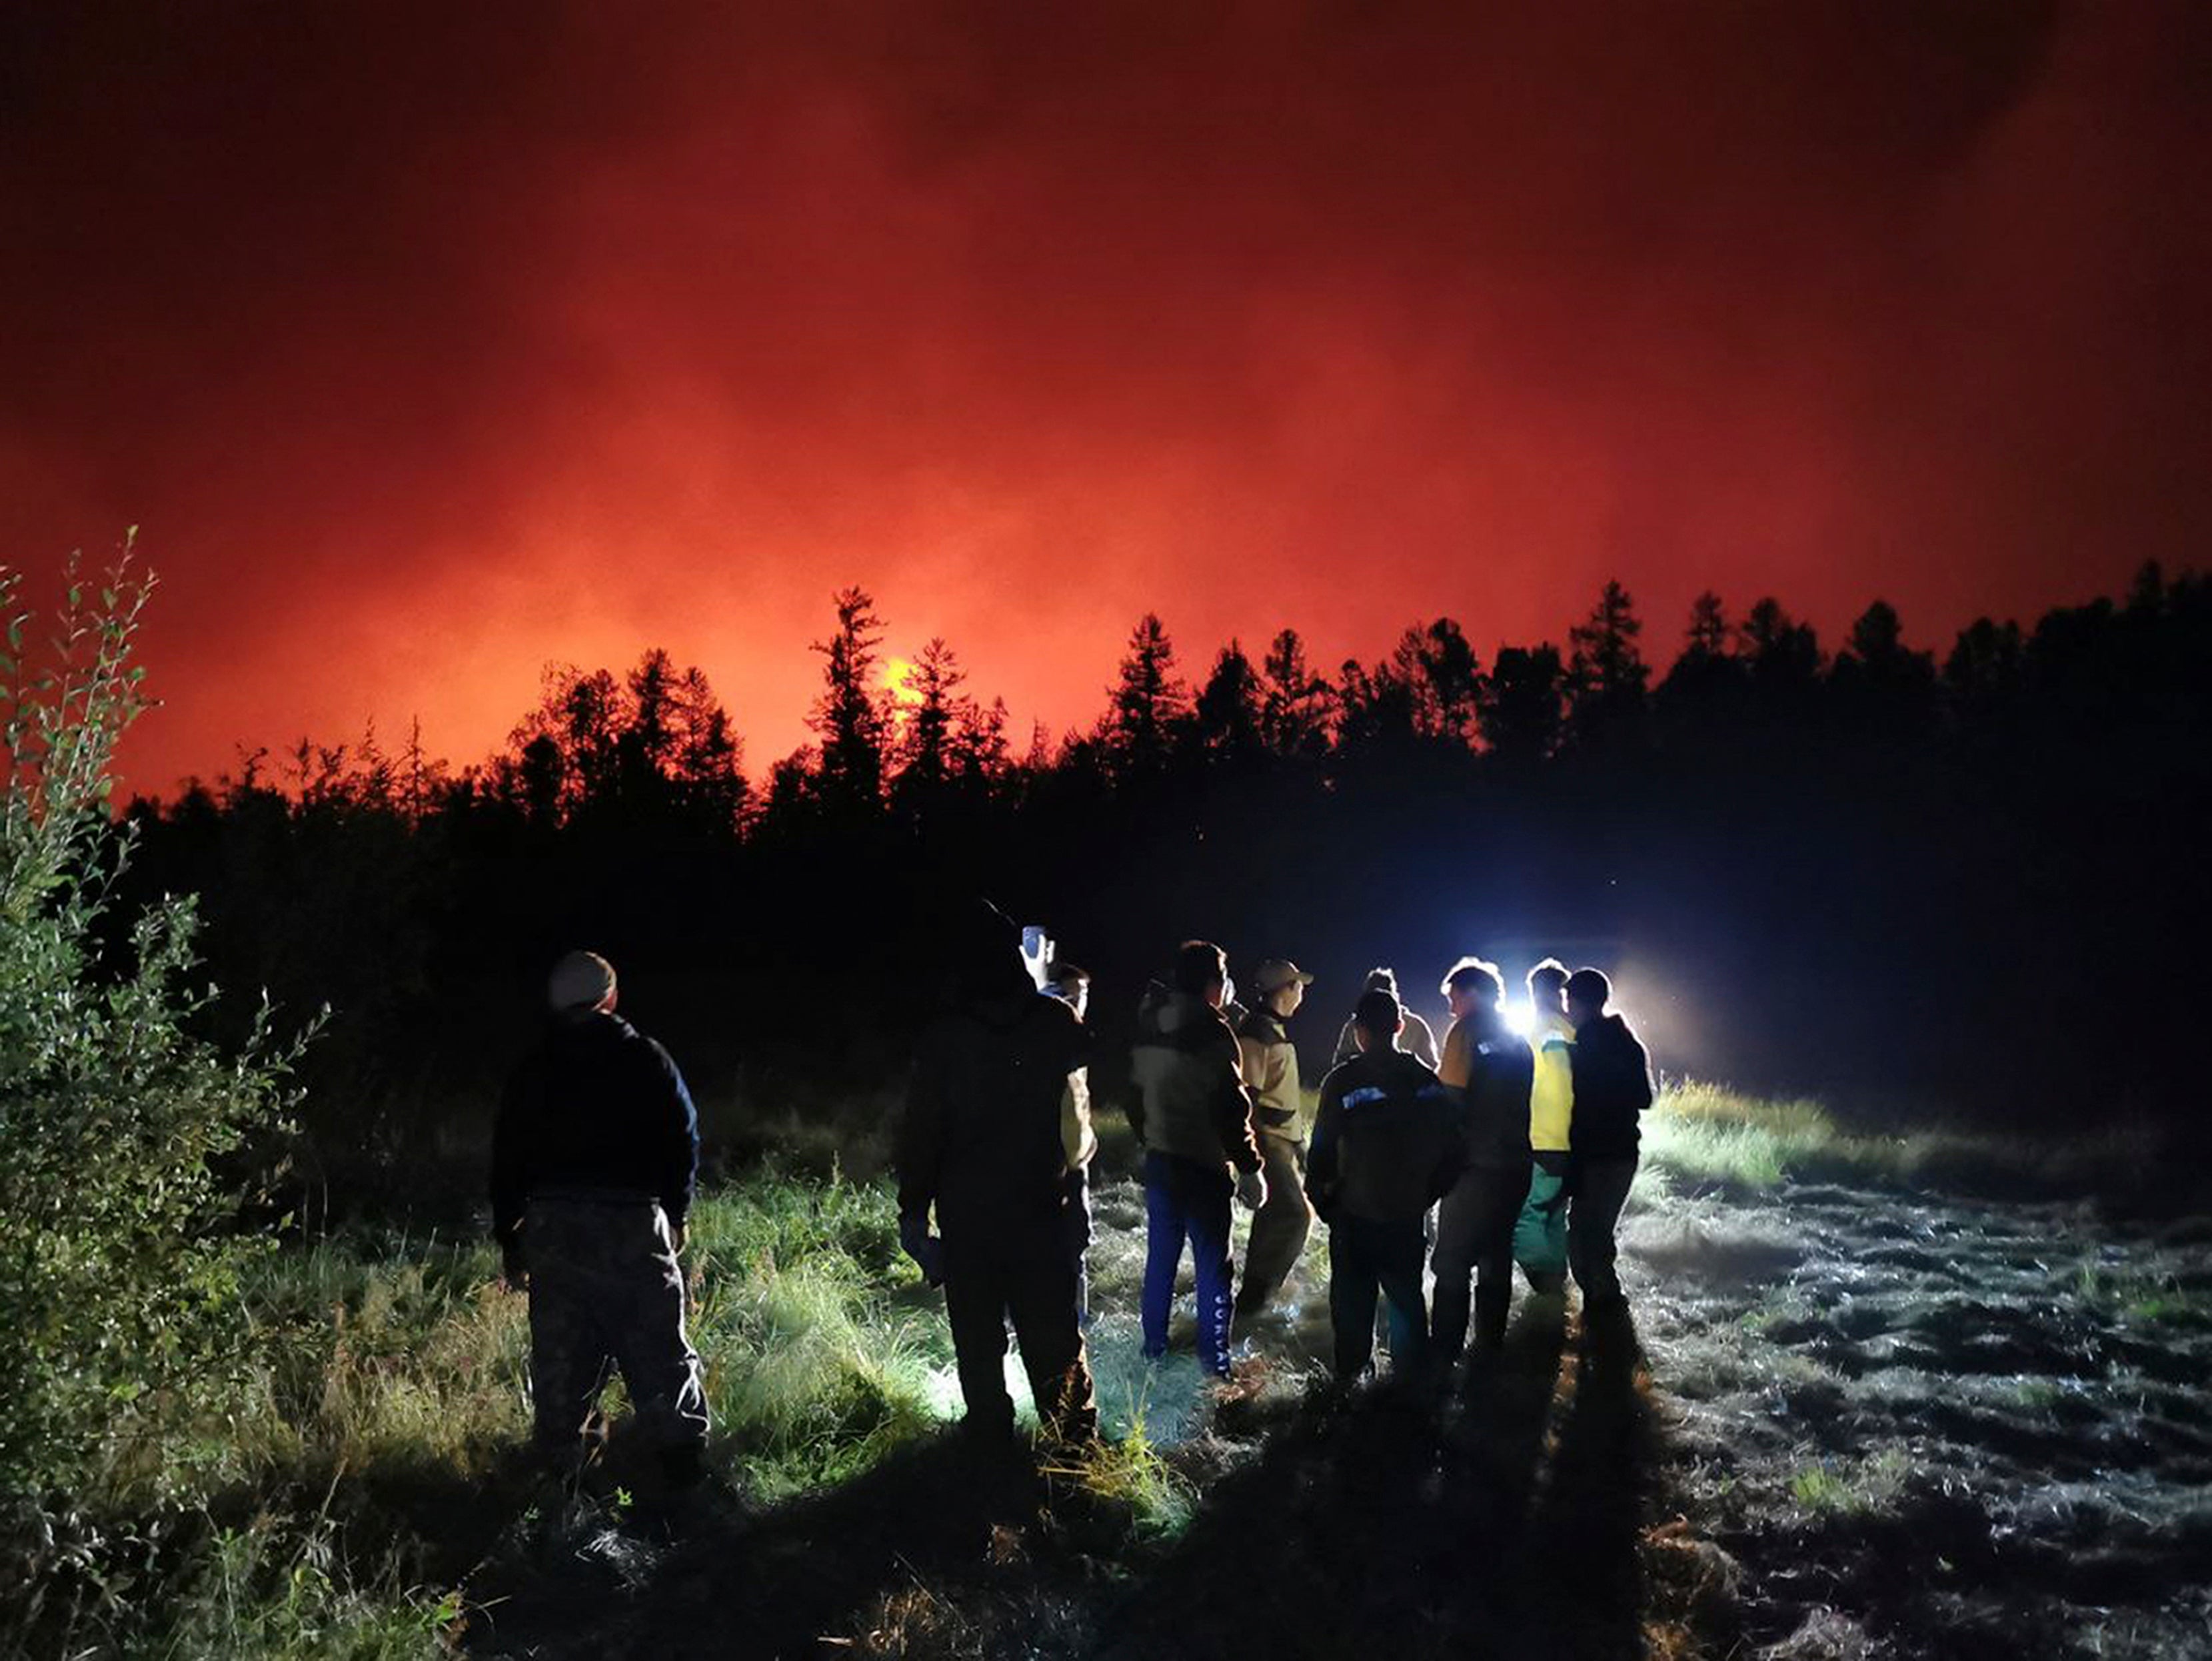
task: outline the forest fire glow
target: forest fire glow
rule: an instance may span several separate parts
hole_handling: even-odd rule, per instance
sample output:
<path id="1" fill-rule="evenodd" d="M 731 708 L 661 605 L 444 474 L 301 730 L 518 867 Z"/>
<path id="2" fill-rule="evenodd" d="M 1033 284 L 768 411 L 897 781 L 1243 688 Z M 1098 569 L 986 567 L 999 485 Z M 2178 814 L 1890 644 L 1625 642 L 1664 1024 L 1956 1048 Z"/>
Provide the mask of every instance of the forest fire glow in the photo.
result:
<path id="1" fill-rule="evenodd" d="M 1457 8 L 1314 14 L 1300 24 L 1113 41 L 1054 12 L 900 13 L 899 50 L 853 53 L 757 9 L 676 9 L 635 27 L 605 7 L 562 11 L 526 55 L 486 47 L 489 15 L 349 6 L 295 40 L 212 24 L 155 52 L 118 52 L 94 8 L 4 41 L 32 100 L 0 153 L 11 356 L 0 377 L 0 548 L 30 569 L 137 524 L 168 588 L 147 640 L 166 705 L 125 751 L 133 785 L 155 792 L 234 766 L 237 747 L 406 728 L 456 757 L 494 747 L 547 661 L 627 661 L 657 644 L 714 678 L 763 765 L 800 745 L 826 595 L 863 582 L 916 648 L 941 633 L 1008 702 L 1015 731 L 1087 720 L 1121 630 L 1151 608 L 1192 642 L 1304 629 L 1321 663 L 1376 655 L 1411 621 L 1459 616 L 1478 646 L 1559 639 L 1586 595 L 1618 575 L 1669 631 L 1705 587 L 1741 608 L 1775 592 L 1831 636 L 1879 592 L 1923 640 L 2118 585 L 2142 559 L 2191 557 L 2212 479 L 2197 463 L 2204 380 L 2173 369 L 2175 344 L 2205 340 L 2189 103 L 2154 7 L 1996 8 L 1955 39 L 1945 8 L 1501 9 L 1474 52 Z M 331 246 L 332 179 L 359 216 Z M 1534 96 L 1530 64 L 1577 66 Z"/>

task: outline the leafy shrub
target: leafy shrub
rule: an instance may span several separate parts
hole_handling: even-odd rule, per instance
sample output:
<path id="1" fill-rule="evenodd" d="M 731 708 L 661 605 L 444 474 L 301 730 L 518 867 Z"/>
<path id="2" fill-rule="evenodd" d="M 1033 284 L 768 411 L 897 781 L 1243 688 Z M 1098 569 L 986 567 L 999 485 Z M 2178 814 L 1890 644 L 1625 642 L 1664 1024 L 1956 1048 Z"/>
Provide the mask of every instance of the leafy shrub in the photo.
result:
<path id="1" fill-rule="evenodd" d="M 125 1498 L 161 1500 L 189 1476 L 195 1447 L 187 1428 L 219 1402 L 240 1371 L 239 1268 L 252 1245 L 232 1226 L 240 1196 L 218 1171 L 251 1134 L 278 1123 L 291 1104 L 285 1074 L 300 1046 L 276 1043 L 265 1005 L 242 1052 L 226 1057 L 190 1030 L 214 989 L 190 985 L 196 919 L 189 899 L 168 898 L 126 920 L 113 915 L 112 886 L 132 842 L 108 812 L 114 745 L 147 703 L 129 653 L 151 584 L 122 567 L 89 604 L 73 568 L 49 668 L 27 662 L 20 576 L 1 569 L 0 735 L 7 770 L 0 823 L 0 1583 L 33 1586 L 70 1535 L 57 1520 Z"/>

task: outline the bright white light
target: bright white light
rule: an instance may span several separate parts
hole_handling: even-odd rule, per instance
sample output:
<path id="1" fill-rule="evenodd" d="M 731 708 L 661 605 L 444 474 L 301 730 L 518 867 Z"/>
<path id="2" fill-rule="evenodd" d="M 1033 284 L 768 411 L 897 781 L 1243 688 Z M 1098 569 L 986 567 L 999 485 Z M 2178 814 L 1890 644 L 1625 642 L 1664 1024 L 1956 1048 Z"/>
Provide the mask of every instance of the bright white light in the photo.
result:
<path id="1" fill-rule="evenodd" d="M 1536 1023 L 1533 1009 L 1526 1001 L 1508 1001 L 1503 1007 L 1503 1015 L 1506 1025 L 1513 1033 L 1524 1038 L 1535 1030 Z"/>

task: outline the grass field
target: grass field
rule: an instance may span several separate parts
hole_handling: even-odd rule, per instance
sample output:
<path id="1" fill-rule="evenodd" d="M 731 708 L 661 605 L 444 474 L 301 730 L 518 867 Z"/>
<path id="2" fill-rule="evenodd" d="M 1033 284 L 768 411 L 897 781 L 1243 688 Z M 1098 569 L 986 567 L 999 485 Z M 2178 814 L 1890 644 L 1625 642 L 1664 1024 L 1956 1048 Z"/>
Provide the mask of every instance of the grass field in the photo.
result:
<path id="1" fill-rule="evenodd" d="M 980 1481 L 939 1433 L 957 1415 L 941 1305 L 897 1251 L 891 1196 L 882 1182 L 781 1174 L 771 1164 L 704 1197 L 693 1214 L 693 1335 L 705 1361 L 716 1478 L 703 1510 L 672 1514 L 619 1436 L 574 1493 L 547 1482 L 518 1456 L 527 1423 L 526 1314 L 486 1245 L 366 1228 L 286 1248 L 259 1263 L 248 1298 L 250 1366 L 184 1482 L 119 1448 L 98 1491 L 81 1496 L 92 1530 L 133 1578 L 106 1585 L 74 1567 L 62 1542 L 41 1584 L 0 1603 L 27 1653 L 290 1658 L 623 1653 L 668 1631 L 722 1633 L 730 1653 L 1232 1654 L 1247 1642 L 1297 1644 L 1363 1630 L 1307 1600 L 1213 1624 L 1208 1579 L 1262 1561 L 1285 1586 L 1331 1587 L 1338 1602 L 1395 1599 L 1369 1627 L 1423 1654 L 1504 1632 L 1604 1654 L 1631 1634 L 1654 1654 L 1721 1653 L 1741 1634 L 1800 1648 L 1776 1653 L 1887 1653 L 1884 1624 L 1952 1603 L 1985 1621 L 2010 1582 L 1889 1595 L 1881 1568 L 1886 1530 L 1962 1525 L 1954 1500 L 2002 1453 L 2010 1524 L 2052 1551 L 2111 1510 L 2075 1483 L 2044 1479 L 2057 1440 L 2110 1415 L 2116 1443 L 2136 1449 L 2129 1514 L 2159 1515 L 2188 1540 L 2206 1526 L 2167 1479 L 2212 1465 L 2162 1380 L 2195 1359 L 2212 1331 L 2201 1247 L 2106 1237 L 2079 1207 L 2014 1226 L 1969 1202 L 1915 1196 L 2042 1191 L 2124 1167 L 2131 1148 L 2120 1140 L 2061 1155 L 1943 1137 L 1882 1138 L 1842 1130 L 1820 1108 L 1692 1086 L 1670 1092 L 1650 1124 L 1644 1174 L 1623 1227 L 1644 1347 L 1630 1361 L 1580 1346 L 1572 1321 L 1525 1299 L 1507 1365 L 1446 1398 L 1376 1392 L 1351 1409 L 1316 1389 L 1324 1342 L 1325 1231 L 1252 1341 L 1256 1363 L 1245 1399 L 1221 1404 L 1201 1388 L 1187 1317 L 1163 1366 L 1137 1354 L 1136 1285 L 1142 1258 L 1141 1197 L 1125 1171 L 1101 1178 L 1091 1335 L 1109 1445 L 1043 1475 Z M 1598 1579 L 1571 1618 L 1483 1578 L 1452 1582 L 1432 1542 L 1479 1537 L 1525 1588 L 1559 1584 L 1527 1553 L 1555 1548 Z M 2145 1592 L 2120 1618 L 2160 1655 L 2186 1614 Z M 1824 1603 L 1759 1576 L 1799 1549 L 1825 1564 Z M 2125 1590 L 2179 1570 L 2150 1545 L 2110 1559 Z M 1813 1648 L 1822 1620 L 1875 1646 Z M 1945 1274 L 1945 1252 L 1986 1253 L 1988 1270 Z M 2033 1554 L 1988 1560 L 2014 1576 Z M 2038 1228 L 2070 1237 L 2039 1253 Z"/>

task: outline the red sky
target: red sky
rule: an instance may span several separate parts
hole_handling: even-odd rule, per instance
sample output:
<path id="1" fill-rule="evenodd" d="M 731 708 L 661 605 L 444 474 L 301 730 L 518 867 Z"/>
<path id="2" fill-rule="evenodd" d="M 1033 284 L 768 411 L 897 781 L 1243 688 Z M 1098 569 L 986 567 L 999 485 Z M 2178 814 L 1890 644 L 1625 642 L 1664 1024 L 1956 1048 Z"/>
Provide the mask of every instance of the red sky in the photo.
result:
<path id="1" fill-rule="evenodd" d="M 164 582 L 144 647 L 164 708 L 133 739 L 134 785 L 232 766 L 235 745 L 422 721 L 434 748 L 471 760 L 504 737 L 550 660 L 625 666 L 655 642 L 706 668 L 745 731 L 754 771 L 798 742 L 835 587 L 870 587 L 902 654 L 942 633 L 1022 723 L 1090 721 L 1134 616 L 1159 609 L 1194 670 L 1223 639 L 1299 626 L 1323 662 L 1382 653 L 1407 622 L 1453 614 L 1479 646 L 1559 636 L 1609 575 L 1630 585 L 1663 657 L 1695 591 L 1778 595 L 1831 636 L 1878 593 L 1929 644 L 1983 611 L 2021 614 L 2118 587 L 2145 557 L 2198 564 L 2212 487 L 2211 8 L 2139 0 L 2054 9 L 2018 0 L 1713 5 L 804 5 L 27 3 L 0 15 L 0 560 L 44 574 L 135 525 Z"/>

